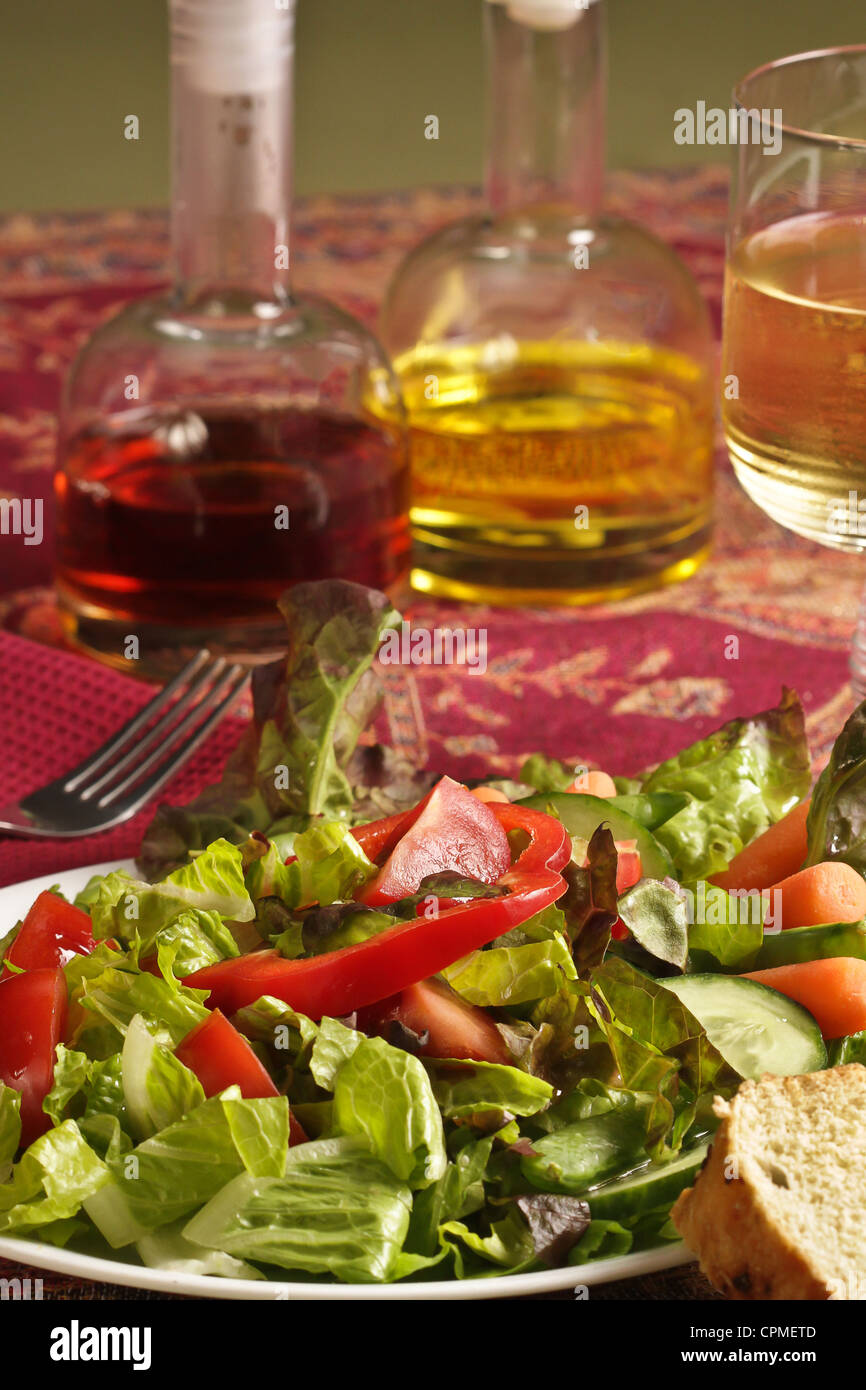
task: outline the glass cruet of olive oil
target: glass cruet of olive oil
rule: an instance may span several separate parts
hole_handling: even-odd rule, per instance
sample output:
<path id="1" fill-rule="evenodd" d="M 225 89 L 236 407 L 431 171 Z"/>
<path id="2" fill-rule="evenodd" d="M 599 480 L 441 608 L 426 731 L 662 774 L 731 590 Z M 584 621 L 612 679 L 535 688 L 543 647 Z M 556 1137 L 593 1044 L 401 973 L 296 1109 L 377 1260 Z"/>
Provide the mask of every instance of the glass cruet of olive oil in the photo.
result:
<path id="1" fill-rule="evenodd" d="M 626 595 L 690 575 L 707 555 L 712 515 L 713 350 L 708 313 L 691 275 L 667 246 L 641 227 L 602 213 L 605 101 L 603 0 L 484 0 L 488 77 L 487 212 L 438 230 L 408 255 L 388 288 L 379 333 L 400 378 L 409 419 L 415 589 L 436 595 L 489 602 L 576 604 Z"/>
<path id="2" fill-rule="evenodd" d="M 84 347 L 70 374 L 62 407 L 56 493 L 58 520 L 57 588 L 62 612 L 75 642 L 106 660 L 122 663 L 128 635 L 138 637 L 139 673 L 164 674 L 198 646 L 256 660 L 284 647 L 285 629 L 274 602 L 297 580 L 338 576 L 390 591 L 404 583 L 409 561 L 408 472 L 399 386 L 380 346 L 365 327 L 326 301 L 295 294 L 290 278 L 294 0 L 170 0 L 173 164 L 171 225 L 175 283 L 165 293 L 135 301 L 100 328 Z"/>

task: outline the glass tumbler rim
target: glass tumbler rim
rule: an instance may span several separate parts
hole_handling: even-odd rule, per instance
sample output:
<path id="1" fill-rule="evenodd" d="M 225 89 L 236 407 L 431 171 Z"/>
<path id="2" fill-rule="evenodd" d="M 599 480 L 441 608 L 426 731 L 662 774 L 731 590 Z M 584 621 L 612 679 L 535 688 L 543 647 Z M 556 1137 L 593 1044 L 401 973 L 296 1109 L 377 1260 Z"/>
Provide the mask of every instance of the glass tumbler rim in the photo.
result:
<path id="1" fill-rule="evenodd" d="M 849 55 L 858 55 L 866 59 L 866 43 L 859 44 L 831 46 L 826 48 L 807 50 L 777 58 L 753 68 L 735 83 L 733 90 L 733 98 L 739 110 L 750 110 L 750 104 L 746 96 L 746 89 L 757 80 L 766 75 L 797 64 L 842 57 Z M 866 151 L 866 138 L 805 129 L 782 120 L 776 127 L 784 134 L 815 145 L 843 150 L 847 149 Z"/>

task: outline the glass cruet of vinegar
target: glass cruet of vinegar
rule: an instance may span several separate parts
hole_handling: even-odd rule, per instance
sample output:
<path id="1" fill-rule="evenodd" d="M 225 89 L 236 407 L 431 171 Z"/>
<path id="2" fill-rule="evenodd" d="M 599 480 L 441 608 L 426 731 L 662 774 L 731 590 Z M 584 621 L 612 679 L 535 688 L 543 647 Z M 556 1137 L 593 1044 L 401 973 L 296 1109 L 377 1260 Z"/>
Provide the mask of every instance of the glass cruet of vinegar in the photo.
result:
<path id="1" fill-rule="evenodd" d="M 605 89 L 603 0 L 484 0 L 488 77 L 487 212 L 436 231 L 408 255 L 388 289 L 379 332 L 400 378 L 409 421 L 415 589 L 437 595 L 488 602 L 575 604 L 618 597 L 691 575 L 708 553 L 712 514 L 713 352 L 709 315 L 690 274 L 666 245 L 636 224 L 602 214 Z"/>
<path id="2" fill-rule="evenodd" d="M 325 301 L 294 295 L 289 275 L 292 149 L 293 0 L 170 0 L 173 125 L 172 236 L 174 283 L 166 293 L 132 303 L 98 330 L 77 356 L 62 406 L 56 493 L 58 520 L 57 588 L 62 612 L 74 641 L 107 661 L 123 662 L 129 634 L 137 636 L 140 673 L 168 673 L 198 646 L 256 660 L 284 647 L 284 628 L 274 601 L 297 580 L 340 576 L 392 592 L 409 569 L 408 472 L 399 387 L 380 346 L 361 324 Z"/>

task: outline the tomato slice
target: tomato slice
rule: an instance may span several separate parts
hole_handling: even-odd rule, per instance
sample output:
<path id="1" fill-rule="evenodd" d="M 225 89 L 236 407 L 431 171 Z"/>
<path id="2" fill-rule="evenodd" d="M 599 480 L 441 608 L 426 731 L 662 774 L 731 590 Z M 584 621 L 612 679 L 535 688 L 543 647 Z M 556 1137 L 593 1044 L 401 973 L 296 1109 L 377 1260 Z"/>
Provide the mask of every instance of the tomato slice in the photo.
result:
<path id="1" fill-rule="evenodd" d="M 221 1092 L 233 1084 L 239 1085 L 244 1099 L 263 1098 L 280 1095 L 276 1085 L 246 1039 L 216 1008 L 207 1018 L 193 1028 L 175 1048 L 175 1056 L 197 1076 L 208 1098 Z M 290 1145 L 306 1142 L 307 1136 L 298 1121 L 290 1114 Z"/>
<path id="2" fill-rule="evenodd" d="M 244 1099 L 260 1098 L 279 1095 L 277 1087 L 248 1042 L 219 1010 L 215 1009 L 209 1016 L 193 1028 L 174 1049 L 176 1057 L 197 1076 L 208 1098 L 235 1084 L 240 1086 Z"/>
<path id="3" fill-rule="evenodd" d="M 637 849 L 637 841 L 620 841 L 615 843 L 617 854 L 616 890 L 618 895 L 623 893 L 638 882 L 642 875 L 641 857 Z"/>
<path id="4" fill-rule="evenodd" d="M 6 959 L 21 970 L 30 970 L 63 966 L 76 954 L 90 954 L 94 947 L 90 917 L 87 913 L 64 900 L 51 891 L 47 890 L 40 893 L 28 912 L 12 945 L 6 954 Z M 1 978 L 5 978 L 13 973 L 6 967 Z"/>
<path id="5" fill-rule="evenodd" d="M 616 891 L 618 896 L 637 883 L 642 876 L 641 856 L 637 849 L 637 840 L 615 842 L 617 854 Z M 611 930 L 613 940 L 626 940 L 630 934 L 624 922 L 618 917 Z"/>
<path id="6" fill-rule="evenodd" d="M 382 869 L 361 894 L 361 900 L 372 906 L 393 902 L 416 892 L 422 880 L 430 874 L 453 870 L 486 883 L 495 883 L 509 869 L 511 856 L 506 833 L 488 804 L 481 801 L 460 784 L 444 776 L 435 786 L 418 816 L 397 841 Z"/>
<path id="7" fill-rule="evenodd" d="M 0 982 L 0 1080 L 21 1093 L 22 1147 L 26 1146 L 51 1127 L 50 1118 L 43 1112 L 42 1103 L 52 1087 L 56 1047 L 64 1035 L 67 1012 L 67 990 L 64 976 L 60 968 L 43 968 L 12 976 Z"/>
<path id="8" fill-rule="evenodd" d="M 428 1034 L 428 1040 L 418 1048 L 421 1055 L 441 1059 L 454 1058 L 513 1065 L 513 1059 L 498 1029 L 484 1010 L 463 1000 L 445 984 L 435 979 L 428 979 L 409 986 L 398 995 L 359 1011 L 357 1025 L 362 1031 L 389 1039 L 393 1022 L 399 1023 L 420 1036 Z"/>

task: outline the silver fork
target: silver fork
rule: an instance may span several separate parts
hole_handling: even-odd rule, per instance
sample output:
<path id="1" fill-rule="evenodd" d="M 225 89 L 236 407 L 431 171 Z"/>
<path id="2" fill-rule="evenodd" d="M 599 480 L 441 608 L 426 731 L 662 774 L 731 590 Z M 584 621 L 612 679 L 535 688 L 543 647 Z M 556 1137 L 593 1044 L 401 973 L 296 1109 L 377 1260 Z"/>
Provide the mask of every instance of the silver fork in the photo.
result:
<path id="1" fill-rule="evenodd" d="M 95 752 L 64 775 L 27 796 L 18 804 L 0 807 L 0 832 L 16 836 L 63 839 L 86 835 L 115 826 L 136 814 L 185 762 L 223 716 L 245 683 L 248 669 L 202 650 L 150 701 Z"/>

